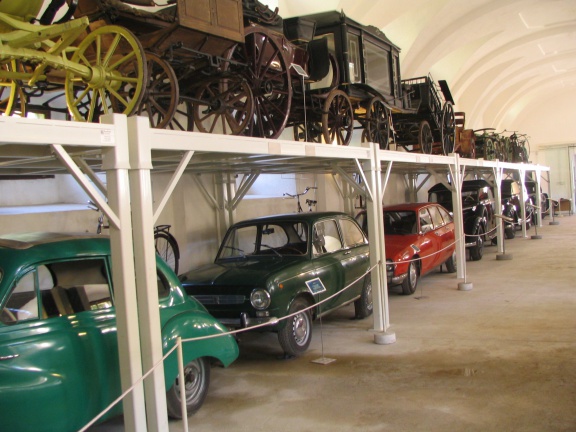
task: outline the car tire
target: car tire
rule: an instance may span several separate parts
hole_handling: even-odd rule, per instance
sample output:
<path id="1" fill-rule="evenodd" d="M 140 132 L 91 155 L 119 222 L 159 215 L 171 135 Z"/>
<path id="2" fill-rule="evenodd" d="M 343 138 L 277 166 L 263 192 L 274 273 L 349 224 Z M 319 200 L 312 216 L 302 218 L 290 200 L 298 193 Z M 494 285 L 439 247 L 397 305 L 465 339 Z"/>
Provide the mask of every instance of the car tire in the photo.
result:
<path id="1" fill-rule="evenodd" d="M 475 236 L 476 241 L 474 245 L 470 249 L 470 256 L 471 260 L 476 261 L 481 260 L 483 256 L 484 246 L 484 230 L 481 225 L 478 225 L 475 231 Z"/>
<path id="2" fill-rule="evenodd" d="M 202 357 L 189 362 L 184 368 L 187 405 L 187 412 L 188 416 L 194 414 L 202 405 L 207 395 L 210 379 L 210 364 L 206 358 Z M 179 380 L 178 376 L 166 394 L 168 415 L 172 418 L 181 419 L 182 415 Z"/>
<path id="3" fill-rule="evenodd" d="M 517 220 L 516 214 L 514 212 L 509 215 L 505 215 L 509 217 L 514 220 L 511 223 L 506 225 L 504 230 L 505 238 L 508 239 L 514 239 L 515 237 L 516 226 Z"/>
<path id="4" fill-rule="evenodd" d="M 409 295 L 413 294 L 416 290 L 417 285 L 418 281 L 419 271 L 419 267 L 416 261 L 411 261 L 409 265 L 407 276 L 402 282 L 401 286 L 403 295 Z"/>
<path id="5" fill-rule="evenodd" d="M 371 281 L 371 277 L 369 274 L 365 279 L 361 295 L 359 299 L 354 302 L 355 312 L 355 318 L 359 319 L 363 319 L 369 317 L 373 312 L 372 287 Z"/>
<path id="6" fill-rule="evenodd" d="M 300 355 L 306 351 L 310 345 L 312 333 L 312 319 L 310 310 L 302 311 L 309 306 L 309 302 L 302 298 L 296 298 L 289 307 L 288 315 L 301 311 L 295 315 L 290 317 L 282 328 L 278 331 L 278 337 L 280 345 L 288 356 L 296 356 Z"/>
<path id="7" fill-rule="evenodd" d="M 455 273 L 457 270 L 456 251 L 454 251 L 452 255 L 448 258 L 445 263 L 446 267 L 448 273 Z"/>

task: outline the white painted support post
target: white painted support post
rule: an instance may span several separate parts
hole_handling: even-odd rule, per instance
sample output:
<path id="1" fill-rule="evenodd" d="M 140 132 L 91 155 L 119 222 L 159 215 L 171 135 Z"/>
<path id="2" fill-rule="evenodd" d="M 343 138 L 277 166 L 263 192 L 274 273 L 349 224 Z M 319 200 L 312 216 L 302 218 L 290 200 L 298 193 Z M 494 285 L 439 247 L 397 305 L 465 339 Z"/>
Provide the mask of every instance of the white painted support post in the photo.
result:
<path id="1" fill-rule="evenodd" d="M 457 277 L 459 279 L 463 279 L 463 282 L 458 283 L 458 289 L 464 291 L 472 290 L 472 284 L 466 280 L 466 258 L 465 237 L 463 225 L 462 200 L 462 192 L 461 194 L 463 176 L 460 170 L 459 155 L 454 153 L 454 160 L 455 162 L 453 172 L 452 192 L 453 214 L 455 231 L 456 247 Z"/>
<path id="2" fill-rule="evenodd" d="M 102 167 L 106 171 L 107 179 L 108 202 L 114 213 L 118 216 L 119 226 L 110 225 L 110 235 L 112 262 L 112 277 L 115 290 L 115 306 L 120 368 L 121 387 L 123 391 L 131 387 L 143 375 L 141 359 L 142 358 L 138 315 L 132 231 L 129 179 L 129 157 L 127 123 L 126 115 L 104 115 L 100 122 L 112 125 L 107 139 L 113 139 L 116 143 L 115 147 L 105 150 Z M 142 382 L 123 400 L 124 414 L 124 424 L 126 432 L 147 432 L 145 397 Z"/>
<path id="3" fill-rule="evenodd" d="M 158 292 L 156 268 L 156 257 L 153 232 L 154 226 L 153 203 L 151 180 L 151 171 L 152 167 L 148 118 L 131 116 L 128 120 L 128 128 L 131 168 L 129 174 L 133 229 L 132 229 L 135 257 L 136 282 L 138 313 L 140 317 L 140 336 L 142 351 L 142 366 L 145 371 L 152 369 L 155 364 L 161 361 L 163 355 L 160 317 L 158 303 Z M 150 431 L 158 432 L 168 430 L 168 421 L 166 407 L 166 397 L 163 367 L 158 367 L 144 382 L 144 386 L 148 427 Z"/>
<path id="4" fill-rule="evenodd" d="M 504 254 L 504 243 L 505 239 L 504 226 L 504 221 L 501 219 L 503 206 L 502 204 L 501 183 L 503 175 L 503 170 L 499 167 L 493 169 L 495 182 L 494 187 L 494 195 L 496 204 L 496 209 L 495 213 L 497 217 L 497 248 L 498 254 Z"/>
<path id="5" fill-rule="evenodd" d="M 521 188 L 520 191 L 520 204 L 521 208 L 522 228 L 522 236 L 526 238 L 527 237 L 526 220 L 527 215 L 526 208 L 526 202 L 527 196 L 526 198 L 525 175 L 525 170 L 521 169 L 519 171 Z"/>
<path id="6" fill-rule="evenodd" d="M 390 344 L 396 342 L 396 335 L 390 328 L 386 264 L 383 213 L 382 209 L 383 193 L 381 186 L 381 163 L 378 156 L 379 148 L 371 142 L 372 158 L 364 163 L 364 172 L 368 171 L 370 175 L 366 178 L 370 183 L 371 194 L 367 194 L 366 200 L 368 227 L 370 242 L 370 267 L 375 266 L 371 275 L 372 279 L 374 340 L 375 344 Z"/>

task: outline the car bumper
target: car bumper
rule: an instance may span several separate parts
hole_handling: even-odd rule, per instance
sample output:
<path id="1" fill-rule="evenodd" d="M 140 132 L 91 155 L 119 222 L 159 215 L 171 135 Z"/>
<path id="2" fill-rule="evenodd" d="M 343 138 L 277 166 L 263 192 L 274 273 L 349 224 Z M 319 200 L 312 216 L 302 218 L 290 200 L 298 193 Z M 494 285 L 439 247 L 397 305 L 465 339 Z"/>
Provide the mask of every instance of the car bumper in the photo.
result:
<path id="1" fill-rule="evenodd" d="M 241 313 L 239 318 L 220 318 L 219 321 L 224 325 L 228 327 L 239 328 L 245 328 L 252 327 L 258 325 L 274 325 L 278 323 L 278 317 L 249 317 L 245 312 Z"/>
<path id="2" fill-rule="evenodd" d="M 393 272 L 387 272 L 387 282 L 389 286 L 397 285 L 401 284 L 406 278 L 408 274 L 407 273 L 400 275 L 394 276 Z"/>

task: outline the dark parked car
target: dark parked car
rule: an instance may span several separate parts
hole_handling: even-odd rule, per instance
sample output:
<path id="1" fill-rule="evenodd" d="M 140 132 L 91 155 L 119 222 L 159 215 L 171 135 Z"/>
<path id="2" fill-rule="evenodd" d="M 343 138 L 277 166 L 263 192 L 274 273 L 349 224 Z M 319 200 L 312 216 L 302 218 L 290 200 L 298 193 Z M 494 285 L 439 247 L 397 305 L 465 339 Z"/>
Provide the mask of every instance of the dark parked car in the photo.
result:
<path id="1" fill-rule="evenodd" d="M 502 214 L 514 220 L 513 225 L 508 225 L 505 229 L 506 238 L 510 239 L 515 237 L 515 230 L 522 225 L 523 220 L 521 214 L 521 195 L 522 185 L 518 181 L 511 179 L 503 179 L 501 184 Z M 530 228 L 534 210 L 532 199 L 525 189 L 524 193 L 525 199 L 526 223 L 526 229 Z"/>
<path id="2" fill-rule="evenodd" d="M 469 251 L 471 260 L 482 260 L 485 241 L 492 240 L 496 237 L 496 230 L 497 220 L 495 216 L 496 205 L 491 186 L 486 180 L 467 180 L 462 182 L 461 194 L 462 198 L 463 226 L 466 235 L 465 244 Z M 447 209 L 448 211 L 453 212 L 452 192 L 442 183 L 438 183 L 428 190 L 428 198 L 429 202 L 437 202 Z"/>
<path id="3" fill-rule="evenodd" d="M 203 303 L 210 312 L 224 324 L 237 328 L 248 327 L 259 324 L 271 324 L 263 329 L 278 331 L 279 343 L 288 356 L 301 355 L 308 347 L 311 340 L 312 320 L 353 301 L 357 318 L 364 318 L 372 313 L 372 300 L 370 274 L 362 277 L 369 269 L 369 251 L 367 239 L 354 219 L 340 212 L 308 212 L 265 217 L 237 223 L 228 230 L 213 264 L 202 267 L 180 276 L 183 285 L 187 293 Z M 331 299 L 321 304 L 318 302 L 334 295 Z M 340 292 L 351 283 L 350 288 Z M 310 305 L 318 305 L 306 310 Z M 289 319 L 282 319 L 293 314 Z"/>
<path id="4" fill-rule="evenodd" d="M 538 187 L 537 182 L 527 178 L 525 181 L 525 186 L 527 191 L 527 195 L 531 200 L 532 203 L 537 204 L 537 191 Z M 542 217 L 545 217 L 548 211 L 549 207 L 549 203 L 548 194 L 543 192 L 540 187 L 541 203 L 541 207 Z M 536 216 L 535 211 L 532 216 L 532 223 L 536 223 Z"/>
<path id="5" fill-rule="evenodd" d="M 0 424 L 3 431 L 77 431 L 89 422 L 121 394 L 116 321 L 109 240 L 104 236 L 75 235 L 46 233 L 32 233 L 0 236 Z M 157 258 L 157 275 L 162 341 L 164 353 L 173 348 L 177 337 L 188 338 L 224 333 L 226 329 L 197 302 L 188 298 L 182 291 L 178 278 L 162 260 Z M 229 334 L 215 339 L 188 342 L 183 345 L 186 379 L 186 395 L 189 414 L 200 408 L 209 386 L 210 360 L 214 359 L 227 366 L 238 357 L 238 345 Z M 174 417 L 182 417 L 176 355 L 172 354 L 165 360 L 164 369 L 169 414 Z M 120 402 L 100 420 L 104 420 L 120 413 L 123 407 Z"/>
<path id="6" fill-rule="evenodd" d="M 389 285 L 401 285 L 403 294 L 409 295 L 415 292 L 419 278 L 440 265 L 445 264 L 448 272 L 456 272 L 455 247 L 455 235 L 453 219 L 446 209 L 436 203 L 411 203 L 387 206 L 383 207 L 384 217 L 384 229 L 387 267 L 387 280 Z M 357 219 L 365 231 L 367 231 L 367 213 L 363 211 L 358 214 Z"/>

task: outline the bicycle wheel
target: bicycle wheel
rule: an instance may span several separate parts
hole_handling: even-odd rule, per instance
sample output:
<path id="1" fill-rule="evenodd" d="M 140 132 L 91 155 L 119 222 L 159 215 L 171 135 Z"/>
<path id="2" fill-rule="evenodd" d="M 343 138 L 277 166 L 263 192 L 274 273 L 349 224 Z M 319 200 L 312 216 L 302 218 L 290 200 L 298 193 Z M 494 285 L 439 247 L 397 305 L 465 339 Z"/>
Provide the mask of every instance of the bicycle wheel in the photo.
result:
<path id="1" fill-rule="evenodd" d="M 154 237 L 155 239 L 155 248 L 156 252 L 169 266 L 173 270 L 175 274 L 178 274 L 179 254 L 179 250 L 177 242 L 175 238 L 169 232 L 163 231 L 155 231 Z"/>

